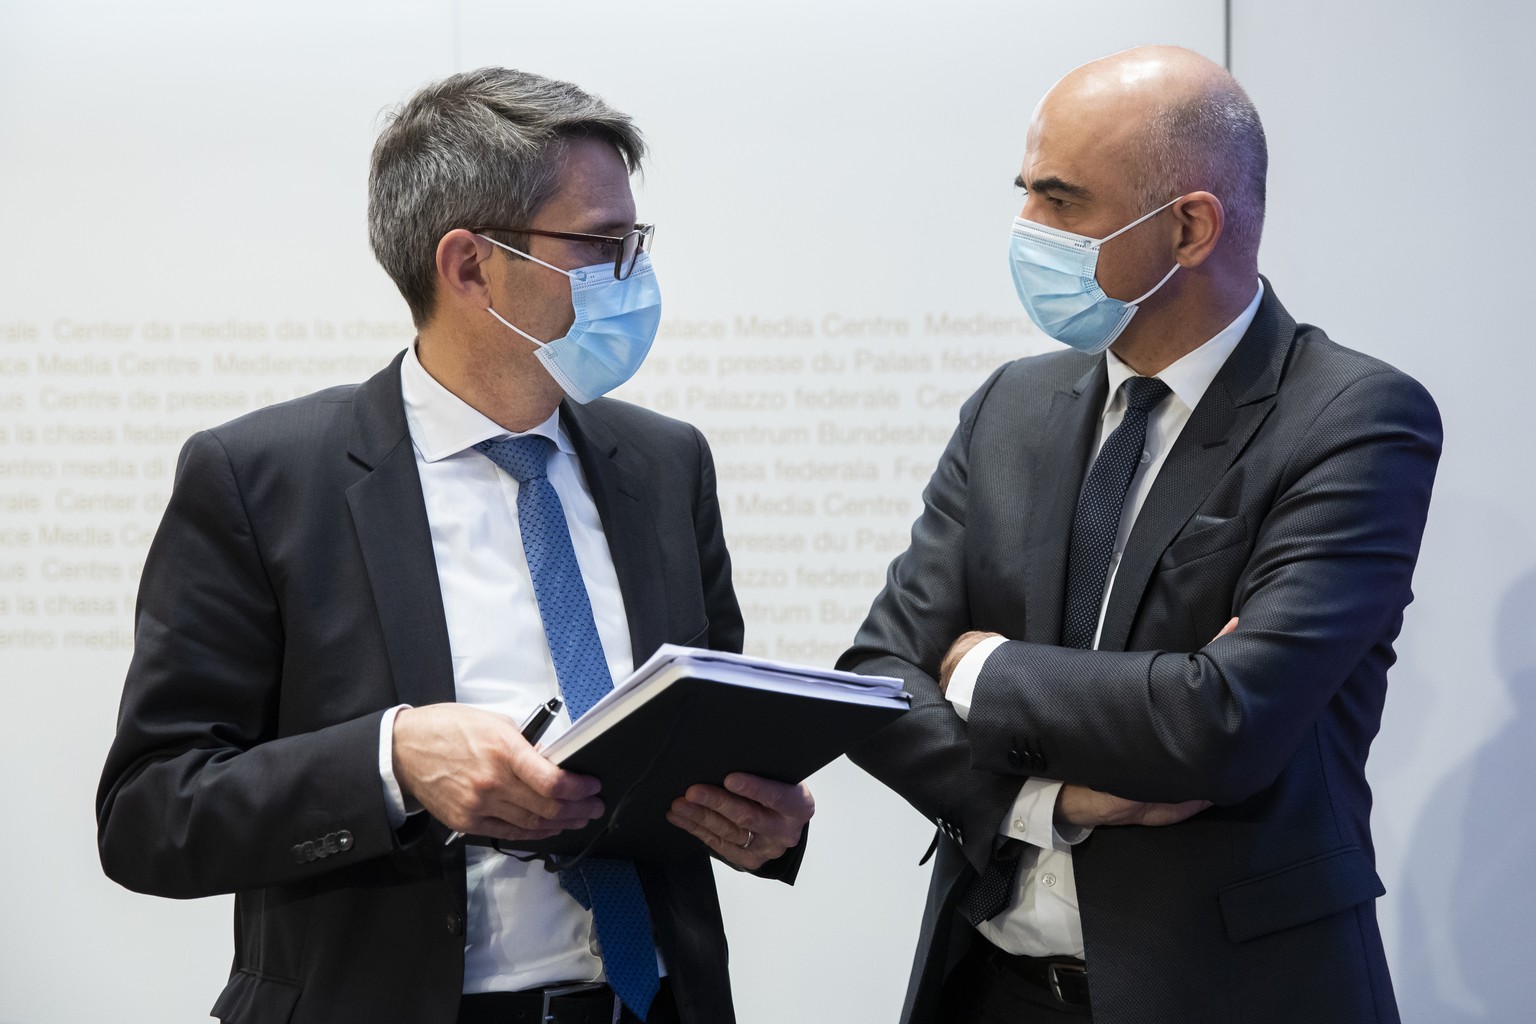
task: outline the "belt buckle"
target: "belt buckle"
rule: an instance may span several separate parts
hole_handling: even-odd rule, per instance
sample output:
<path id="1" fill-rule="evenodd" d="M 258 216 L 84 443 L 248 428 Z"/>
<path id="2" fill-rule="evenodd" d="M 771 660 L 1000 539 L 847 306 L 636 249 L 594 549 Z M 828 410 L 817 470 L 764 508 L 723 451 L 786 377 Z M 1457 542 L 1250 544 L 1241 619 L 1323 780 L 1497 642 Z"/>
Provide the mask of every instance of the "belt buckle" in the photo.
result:
<path id="1" fill-rule="evenodd" d="M 557 1019 L 551 1011 L 552 1000 L 559 997 L 605 988 L 606 984 L 602 982 L 590 982 L 547 988 L 543 990 L 542 997 L 541 1020 L 547 1024 L 558 1024 Z M 622 1013 L 622 1003 L 618 995 L 613 993 L 612 1024 L 619 1024 Z"/>
<path id="2" fill-rule="evenodd" d="M 1051 994 L 1060 1002 L 1067 1005 L 1080 1006 L 1090 1005 L 1088 997 L 1085 966 L 1069 963 L 1052 962 L 1048 964 L 1047 975 Z M 1070 979 L 1066 986 L 1062 985 L 1064 976 Z"/>

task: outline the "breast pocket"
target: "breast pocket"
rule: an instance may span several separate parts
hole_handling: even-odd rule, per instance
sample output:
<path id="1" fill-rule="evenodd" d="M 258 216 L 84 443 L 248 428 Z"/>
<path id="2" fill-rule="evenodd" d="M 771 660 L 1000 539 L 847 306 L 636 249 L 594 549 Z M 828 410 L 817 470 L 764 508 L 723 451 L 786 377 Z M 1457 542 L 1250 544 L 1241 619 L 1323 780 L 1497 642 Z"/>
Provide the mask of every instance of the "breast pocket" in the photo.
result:
<path id="1" fill-rule="evenodd" d="M 1239 515 L 1229 518 L 1196 515 L 1181 534 L 1162 553 L 1151 587 L 1142 603 L 1131 643 L 1183 650 L 1196 649 L 1210 640 L 1232 615 L 1241 613 L 1233 609 L 1238 581 L 1250 557 L 1252 544 L 1247 517 Z"/>
<path id="2" fill-rule="evenodd" d="M 1227 550 L 1248 539 L 1248 521 L 1245 515 L 1240 514 L 1229 518 L 1200 515 L 1194 517 L 1185 531 L 1176 538 L 1163 555 L 1161 567 L 1165 570 L 1173 570 Z"/>

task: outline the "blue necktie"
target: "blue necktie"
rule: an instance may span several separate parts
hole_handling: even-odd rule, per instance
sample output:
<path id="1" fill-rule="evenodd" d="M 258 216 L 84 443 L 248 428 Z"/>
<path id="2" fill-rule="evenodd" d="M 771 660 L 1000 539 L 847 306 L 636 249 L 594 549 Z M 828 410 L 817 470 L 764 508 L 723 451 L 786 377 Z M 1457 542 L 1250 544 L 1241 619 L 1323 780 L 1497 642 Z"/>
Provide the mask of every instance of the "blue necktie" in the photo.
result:
<path id="1" fill-rule="evenodd" d="M 1126 495 L 1136 468 L 1143 455 L 1149 413 L 1171 391 L 1167 385 L 1155 377 L 1134 376 L 1121 385 L 1128 403 L 1122 422 L 1104 442 L 1087 475 L 1079 499 L 1072 528 L 1062 632 L 1062 647 L 1092 648 L 1102 606 L 1107 575 L 1124 510 Z"/>
<path id="2" fill-rule="evenodd" d="M 1144 449 L 1149 413 L 1171 390 L 1160 379 L 1136 376 L 1123 382 L 1128 407 L 1121 423 L 1103 444 L 1084 481 L 1072 528 L 1061 646 L 1087 649 L 1093 646 L 1110 561 L 1124 510 L 1126 493 Z M 957 911 L 974 926 L 1006 910 L 1013 894 L 1023 843 L 1008 838 L 957 903 Z"/>
<path id="3" fill-rule="evenodd" d="M 573 721 L 612 689 L 612 680 L 558 495 L 545 475 L 551 440 L 537 435 L 478 443 L 475 447 L 519 482 L 517 506 L 521 534 L 541 618 L 561 691 Z M 561 886 L 585 908 L 592 910 L 608 984 L 630 1010 L 643 1020 L 659 987 L 656 954 L 648 908 L 634 863 L 624 860 L 588 859 L 577 867 L 560 871 Z"/>

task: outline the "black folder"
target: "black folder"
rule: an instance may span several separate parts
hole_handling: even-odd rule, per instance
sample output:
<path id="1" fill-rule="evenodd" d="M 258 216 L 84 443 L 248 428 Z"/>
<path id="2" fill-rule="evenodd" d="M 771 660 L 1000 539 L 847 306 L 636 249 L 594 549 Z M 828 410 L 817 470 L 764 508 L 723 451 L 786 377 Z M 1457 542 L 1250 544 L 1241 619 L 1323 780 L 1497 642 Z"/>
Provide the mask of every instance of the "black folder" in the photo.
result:
<path id="1" fill-rule="evenodd" d="M 567 770 L 601 779 L 605 816 L 585 827 L 544 840 L 500 844 L 503 849 L 661 862 L 697 854 L 705 849 L 697 838 L 664 820 L 668 807 L 694 783 L 722 784 L 726 774 L 741 771 L 784 782 L 799 782 L 907 710 L 908 699 L 896 678 L 864 676 L 668 645 L 543 750 L 547 757 Z"/>

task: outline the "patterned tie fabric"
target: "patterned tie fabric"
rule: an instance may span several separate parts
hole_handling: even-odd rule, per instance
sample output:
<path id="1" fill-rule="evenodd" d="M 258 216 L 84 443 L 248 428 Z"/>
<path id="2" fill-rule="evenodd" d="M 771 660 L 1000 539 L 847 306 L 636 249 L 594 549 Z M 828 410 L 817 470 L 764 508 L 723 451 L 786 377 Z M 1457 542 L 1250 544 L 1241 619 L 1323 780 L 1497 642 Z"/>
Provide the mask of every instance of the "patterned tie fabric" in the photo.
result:
<path id="1" fill-rule="evenodd" d="M 521 534 L 541 619 L 561 690 L 572 719 L 578 718 L 612 688 L 612 681 L 558 495 L 545 474 L 552 441 L 537 435 L 478 443 L 475 447 L 519 482 L 517 507 Z M 560 871 L 561 886 L 593 914 L 609 985 L 629 1009 L 643 1020 L 659 987 L 656 952 L 648 909 L 634 863 L 622 860 L 588 859 L 578 867 Z"/>
<path id="2" fill-rule="evenodd" d="M 1015 877 L 1026 843 L 1005 837 L 985 869 L 973 882 L 956 904 L 957 910 L 973 927 L 1000 914 L 1010 904 Z"/>
<path id="3" fill-rule="evenodd" d="M 1121 423 L 1103 444 L 1085 480 L 1073 523 L 1061 646 L 1091 649 L 1096 632 L 1108 569 L 1123 512 L 1126 494 L 1143 452 L 1150 411 L 1171 391 L 1166 384 L 1157 378 L 1133 377 L 1123 382 L 1128 407 Z M 1010 904 L 1024 843 L 1006 838 L 989 864 L 957 903 L 957 911 L 973 925 L 995 917 Z"/>
<path id="4" fill-rule="evenodd" d="M 1157 377 L 1129 377 L 1122 385 L 1128 404 L 1123 420 L 1103 444 L 1085 480 L 1073 522 L 1062 632 L 1062 647 L 1092 648 L 1104 595 L 1106 579 L 1125 504 L 1126 492 L 1143 454 L 1149 413 L 1171 390 Z"/>

